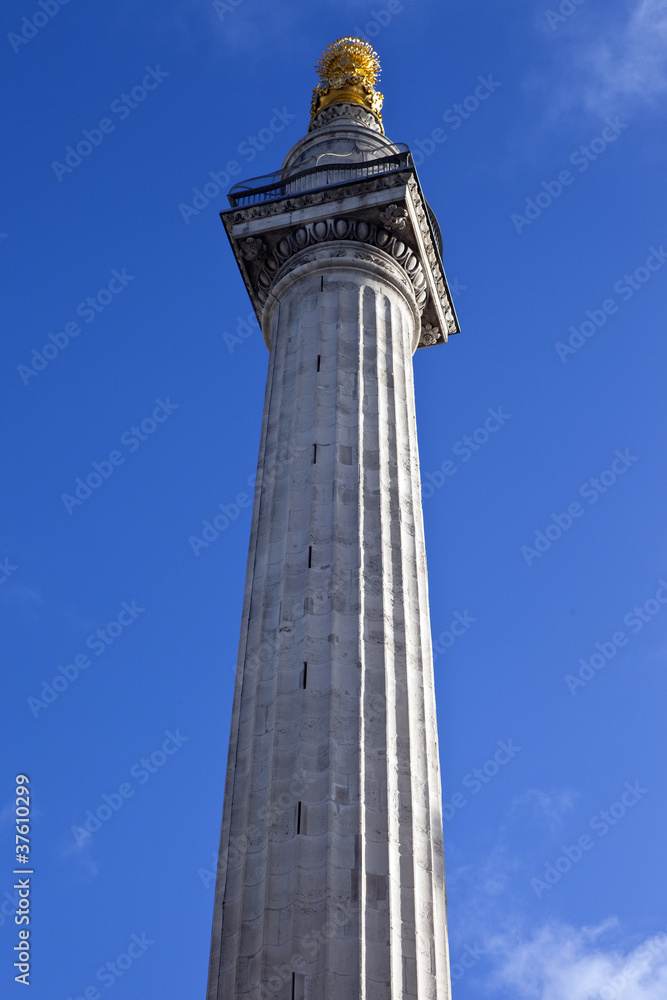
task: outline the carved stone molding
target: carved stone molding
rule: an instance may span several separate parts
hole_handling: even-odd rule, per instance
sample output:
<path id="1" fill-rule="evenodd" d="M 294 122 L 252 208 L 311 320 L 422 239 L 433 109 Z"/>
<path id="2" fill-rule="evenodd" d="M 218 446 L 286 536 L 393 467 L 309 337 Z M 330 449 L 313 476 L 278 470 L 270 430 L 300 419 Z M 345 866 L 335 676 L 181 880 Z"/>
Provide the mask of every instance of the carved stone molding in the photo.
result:
<path id="1" fill-rule="evenodd" d="M 329 250 L 324 243 L 307 252 L 299 251 L 291 258 L 285 262 L 276 274 L 272 290 L 288 275 L 305 265 L 317 262 L 320 268 L 325 261 L 357 261 L 361 260 L 372 263 L 377 268 L 390 275 L 393 282 L 403 288 L 405 294 L 414 289 L 404 268 L 392 257 L 385 252 L 374 250 L 369 246 L 362 250 L 358 248 L 358 244 L 346 241 L 339 241 L 334 249 Z"/>
<path id="2" fill-rule="evenodd" d="M 281 238 L 269 253 L 256 279 L 257 294 L 261 306 L 265 304 L 277 274 L 291 257 L 308 247 L 332 241 L 345 241 L 356 242 L 380 249 L 393 258 L 404 270 L 412 285 L 419 312 L 423 313 L 428 297 L 428 288 L 422 265 L 416 253 L 407 243 L 381 226 L 358 219 L 332 217 L 295 228 Z"/>
<path id="3" fill-rule="evenodd" d="M 309 132 L 324 127 L 341 120 L 354 121 L 383 135 L 383 129 L 373 114 L 360 106 L 346 103 L 341 103 L 328 106 L 317 114 L 310 125 Z"/>
<path id="4" fill-rule="evenodd" d="M 440 260 L 432 239 L 426 238 L 430 233 L 430 226 L 425 205 L 416 180 L 412 176 L 408 182 L 408 188 L 411 194 L 414 207 L 420 229 L 424 237 L 424 244 L 426 256 L 435 280 L 436 286 L 444 313 L 448 334 L 457 332 L 457 325 L 450 298 L 445 282 Z M 422 345 L 420 341 L 420 346 L 430 346 L 427 344 Z"/>

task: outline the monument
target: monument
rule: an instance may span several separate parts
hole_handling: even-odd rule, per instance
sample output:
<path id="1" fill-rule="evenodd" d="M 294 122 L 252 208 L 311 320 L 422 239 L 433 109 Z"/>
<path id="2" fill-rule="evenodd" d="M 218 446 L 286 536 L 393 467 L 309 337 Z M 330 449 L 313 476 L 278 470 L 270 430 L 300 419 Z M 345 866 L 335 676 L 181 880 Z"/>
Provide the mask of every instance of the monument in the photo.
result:
<path id="1" fill-rule="evenodd" d="M 308 133 L 289 151 L 279 172 L 235 185 L 222 218 L 270 353 L 232 719 L 213 925 L 207 1000 L 450 1000 L 440 779 L 412 362 L 413 352 L 444 343 L 459 328 L 442 266 L 440 230 L 423 195 L 409 149 L 386 138 L 382 122 L 378 57 L 368 42 L 344 37 L 328 46 L 320 59 Z"/>

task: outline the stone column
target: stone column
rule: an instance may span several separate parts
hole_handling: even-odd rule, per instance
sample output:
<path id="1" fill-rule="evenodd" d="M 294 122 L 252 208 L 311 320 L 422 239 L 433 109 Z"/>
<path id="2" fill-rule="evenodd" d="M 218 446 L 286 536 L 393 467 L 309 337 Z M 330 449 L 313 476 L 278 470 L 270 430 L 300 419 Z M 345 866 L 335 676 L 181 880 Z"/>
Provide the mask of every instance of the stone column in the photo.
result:
<path id="1" fill-rule="evenodd" d="M 442 343 L 458 328 L 441 263 L 438 225 L 424 200 L 409 152 L 385 139 L 378 115 L 377 95 L 350 72 L 337 104 L 334 84 L 320 89 L 309 134 L 290 151 L 280 173 L 233 189 L 223 220 L 270 352 L 230 740 L 207 1000 L 450 1000 L 439 765 L 412 364 L 414 350 Z M 350 52 L 364 70 L 364 43 L 344 38 L 334 45 Z"/>

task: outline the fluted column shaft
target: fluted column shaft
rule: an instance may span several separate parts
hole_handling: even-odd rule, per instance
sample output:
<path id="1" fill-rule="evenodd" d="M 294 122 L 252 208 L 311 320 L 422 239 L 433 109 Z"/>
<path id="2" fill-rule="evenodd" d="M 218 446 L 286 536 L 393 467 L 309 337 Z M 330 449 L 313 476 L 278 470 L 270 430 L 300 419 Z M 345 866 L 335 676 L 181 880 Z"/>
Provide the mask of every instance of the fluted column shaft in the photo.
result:
<path id="1" fill-rule="evenodd" d="M 270 356 L 235 693 L 215 907 L 208 1000 L 449 1000 L 441 801 L 412 366 L 418 312 L 410 280 L 389 254 L 342 241 L 299 253 L 277 276 L 263 316 Z"/>

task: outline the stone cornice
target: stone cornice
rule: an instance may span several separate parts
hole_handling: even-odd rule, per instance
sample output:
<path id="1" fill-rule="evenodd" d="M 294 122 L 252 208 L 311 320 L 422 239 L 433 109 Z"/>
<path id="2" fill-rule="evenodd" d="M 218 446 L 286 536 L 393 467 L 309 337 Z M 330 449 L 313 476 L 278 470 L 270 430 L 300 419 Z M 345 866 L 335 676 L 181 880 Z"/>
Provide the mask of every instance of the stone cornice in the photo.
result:
<path id="1" fill-rule="evenodd" d="M 332 241 L 348 240 L 384 250 L 402 267 L 410 279 L 421 314 L 422 325 L 419 348 L 445 342 L 449 334 L 460 331 L 442 265 L 439 249 L 415 171 L 411 168 L 341 185 L 222 212 L 221 216 L 259 322 L 277 273 L 293 255 L 308 247 Z"/>

